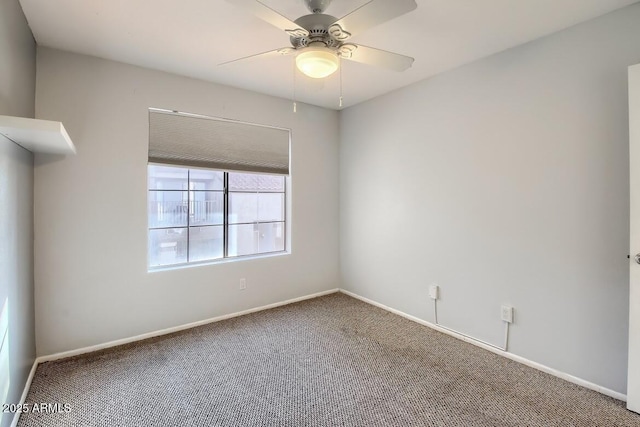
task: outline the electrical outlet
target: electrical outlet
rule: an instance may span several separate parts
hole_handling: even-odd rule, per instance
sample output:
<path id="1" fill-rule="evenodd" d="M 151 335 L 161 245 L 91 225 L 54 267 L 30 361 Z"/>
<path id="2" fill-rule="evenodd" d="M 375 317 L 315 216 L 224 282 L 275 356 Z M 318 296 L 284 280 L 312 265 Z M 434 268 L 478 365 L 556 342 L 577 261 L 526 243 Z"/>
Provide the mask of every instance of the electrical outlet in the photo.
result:
<path id="1" fill-rule="evenodd" d="M 440 299 L 439 298 L 439 286 L 436 284 L 431 284 L 429 288 L 429 297 L 434 300 Z"/>
<path id="2" fill-rule="evenodd" d="M 501 308 L 501 319 L 506 322 L 509 323 L 513 323 L 514 317 L 514 311 L 513 307 L 504 305 Z"/>
<path id="3" fill-rule="evenodd" d="M 239 289 L 241 290 L 245 290 L 247 286 L 246 284 L 246 280 L 245 278 L 241 278 L 239 282 Z"/>

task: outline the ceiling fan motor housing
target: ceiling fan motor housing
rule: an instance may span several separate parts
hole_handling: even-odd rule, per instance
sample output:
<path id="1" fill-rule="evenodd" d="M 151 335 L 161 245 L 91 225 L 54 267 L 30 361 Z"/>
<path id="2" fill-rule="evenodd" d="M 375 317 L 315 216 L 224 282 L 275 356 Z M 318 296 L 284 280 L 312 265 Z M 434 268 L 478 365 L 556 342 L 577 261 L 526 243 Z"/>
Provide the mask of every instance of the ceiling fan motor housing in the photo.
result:
<path id="1" fill-rule="evenodd" d="M 297 49 L 306 47 L 313 43 L 321 43 L 328 48 L 339 48 L 342 43 L 334 38 L 329 30 L 330 26 L 337 21 L 337 18 L 329 15 L 319 13 L 302 16 L 294 22 L 308 31 L 310 35 L 301 37 L 291 37 L 290 40 L 293 47 Z"/>

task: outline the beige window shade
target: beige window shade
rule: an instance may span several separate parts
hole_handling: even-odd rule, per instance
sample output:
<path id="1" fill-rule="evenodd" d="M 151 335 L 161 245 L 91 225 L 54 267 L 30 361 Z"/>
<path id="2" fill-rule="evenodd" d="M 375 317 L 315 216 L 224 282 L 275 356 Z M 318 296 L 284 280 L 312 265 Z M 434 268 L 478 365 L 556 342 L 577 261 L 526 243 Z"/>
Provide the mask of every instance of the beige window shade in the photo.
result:
<path id="1" fill-rule="evenodd" d="M 288 130 L 213 118 L 154 109 L 149 109 L 149 149 L 148 154 L 149 162 L 177 165 L 262 173 L 289 174 L 289 154 L 290 134 Z"/>

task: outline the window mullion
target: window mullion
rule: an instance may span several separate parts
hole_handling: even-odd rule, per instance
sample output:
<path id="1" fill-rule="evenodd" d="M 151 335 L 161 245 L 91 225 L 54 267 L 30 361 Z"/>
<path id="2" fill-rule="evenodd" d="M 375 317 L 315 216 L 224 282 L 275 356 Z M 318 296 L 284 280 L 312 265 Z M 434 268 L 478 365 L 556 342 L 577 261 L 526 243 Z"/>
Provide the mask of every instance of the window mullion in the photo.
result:
<path id="1" fill-rule="evenodd" d="M 223 258 L 228 258 L 228 254 L 229 232 L 228 233 L 229 222 L 228 218 L 229 212 L 229 172 L 224 172 L 223 184 L 224 188 L 223 205 Z"/>
<path id="2" fill-rule="evenodd" d="M 192 195 L 191 188 L 190 169 L 187 172 L 187 196 L 188 194 L 187 201 L 187 262 L 190 262 L 190 227 L 191 205 L 191 199 Z"/>

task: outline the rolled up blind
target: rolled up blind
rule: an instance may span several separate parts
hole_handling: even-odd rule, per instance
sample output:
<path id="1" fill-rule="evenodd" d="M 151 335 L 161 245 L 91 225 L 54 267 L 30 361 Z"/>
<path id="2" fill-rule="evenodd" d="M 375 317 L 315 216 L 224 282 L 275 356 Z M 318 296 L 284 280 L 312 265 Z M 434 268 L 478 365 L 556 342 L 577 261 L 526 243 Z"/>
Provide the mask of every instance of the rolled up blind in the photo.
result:
<path id="1" fill-rule="evenodd" d="M 290 134 L 289 130 L 201 116 L 155 109 L 149 109 L 149 149 L 148 154 L 149 162 L 166 164 L 262 173 L 289 174 L 289 154 Z"/>

